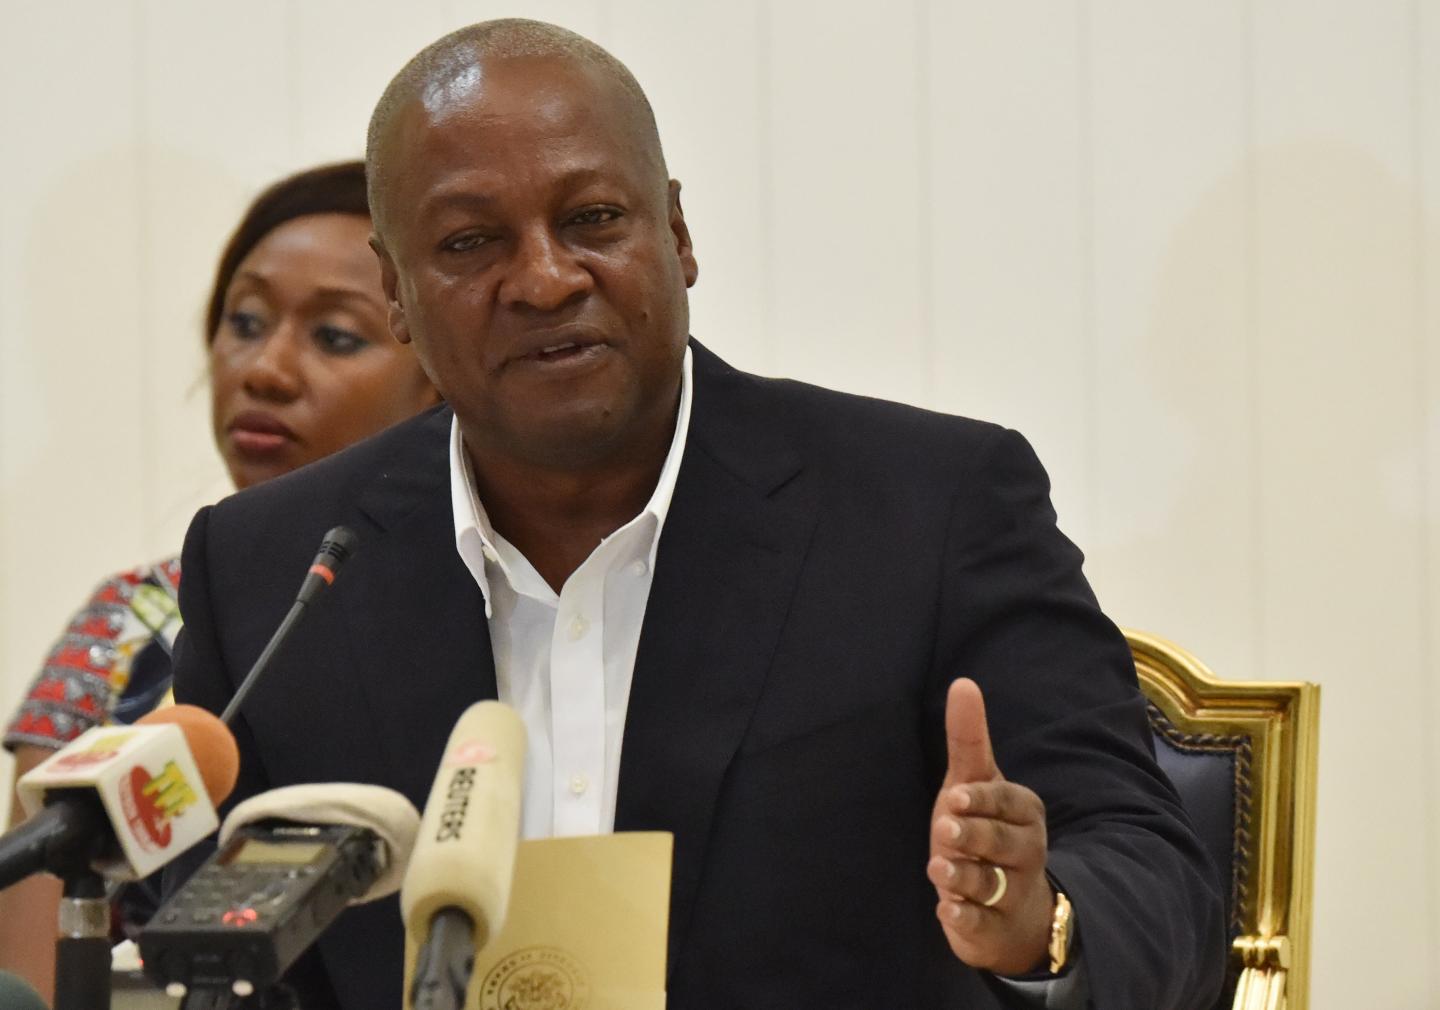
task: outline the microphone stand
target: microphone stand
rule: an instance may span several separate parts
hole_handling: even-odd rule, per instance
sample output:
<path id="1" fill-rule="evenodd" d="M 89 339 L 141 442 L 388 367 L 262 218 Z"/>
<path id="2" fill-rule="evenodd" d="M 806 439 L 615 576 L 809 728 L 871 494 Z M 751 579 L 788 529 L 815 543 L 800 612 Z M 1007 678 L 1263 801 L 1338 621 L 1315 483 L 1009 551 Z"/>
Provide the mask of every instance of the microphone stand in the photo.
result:
<path id="1" fill-rule="evenodd" d="M 188 990 L 180 1005 L 180 1010 L 299 1010 L 299 1006 L 288 986 L 279 985 L 244 997 L 235 995 L 231 989 L 207 987 Z"/>
<path id="2" fill-rule="evenodd" d="M 110 907 L 104 879 L 92 870 L 86 868 L 63 875 L 64 888 L 59 910 L 56 950 L 56 985 L 54 1010 L 109 1010 L 111 1003 Z"/>

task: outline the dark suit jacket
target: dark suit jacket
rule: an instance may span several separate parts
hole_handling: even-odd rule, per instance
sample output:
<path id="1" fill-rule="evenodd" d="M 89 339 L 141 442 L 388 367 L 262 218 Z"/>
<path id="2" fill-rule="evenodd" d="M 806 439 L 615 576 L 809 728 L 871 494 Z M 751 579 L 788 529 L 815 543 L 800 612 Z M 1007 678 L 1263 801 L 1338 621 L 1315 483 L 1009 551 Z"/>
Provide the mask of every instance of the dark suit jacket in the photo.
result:
<path id="1" fill-rule="evenodd" d="M 1044 471 L 1020 436 L 991 425 L 738 372 L 695 344 L 694 413 L 675 493 L 661 539 L 625 726 L 616 829 L 662 829 L 675 833 L 669 984 L 671 1010 L 850 1007 L 952 1010 L 1020 1005 L 1015 994 L 953 959 L 935 919 L 935 895 L 925 876 L 930 812 L 944 768 L 943 703 L 948 683 L 966 674 L 982 685 L 1001 770 L 1038 792 L 1048 808 L 1051 871 L 1073 898 L 1096 1007 L 1145 1009 L 1207 1007 L 1223 973 L 1222 923 L 1211 872 L 1154 757 L 1127 644 L 1100 611 L 1081 573 L 1081 553 L 1057 531 Z M 233 497 L 197 515 L 185 545 L 177 697 L 219 710 L 280 620 L 325 529 L 344 522 L 360 533 L 357 554 L 249 700 L 239 729 L 243 771 L 237 797 L 301 781 L 369 781 L 396 788 L 422 806 L 451 725 L 467 704 L 497 692 L 481 594 L 456 553 L 446 465 L 450 411 L 441 407 L 314 466 Z M 348 912 L 323 940 L 308 983 L 349 1010 L 399 1007 L 402 931 L 393 901 Z"/>

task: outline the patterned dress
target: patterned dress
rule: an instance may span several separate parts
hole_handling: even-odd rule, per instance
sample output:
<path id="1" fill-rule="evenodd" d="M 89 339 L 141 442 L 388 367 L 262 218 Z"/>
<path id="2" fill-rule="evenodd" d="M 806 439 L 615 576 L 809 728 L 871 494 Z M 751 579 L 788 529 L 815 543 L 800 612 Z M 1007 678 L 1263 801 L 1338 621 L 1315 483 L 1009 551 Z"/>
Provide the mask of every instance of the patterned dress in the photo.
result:
<path id="1" fill-rule="evenodd" d="M 47 658 L 7 729 L 2 743 L 9 749 L 28 744 L 58 750 L 87 729 L 105 722 L 131 722 L 155 708 L 168 695 L 170 679 L 170 651 L 180 626 L 177 598 L 180 573 L 178 557 L 122 573 L 102 582 L 85 606 L 77 612 Z"/>
<path id="2" fill-rule="evenodd" d="M 10 750 L 24 744 L 57 750 L 91 727 L 107 722 L 132 722 L 163 703 L 170 693 L 171 672 L 170 653 L 181 624 L 178 605 L 179 558 L 122 573 L 102 582 L 85 606 L 76 613 L 49 655 L 8 727 L 2 743 Z M 111 940 L 134 939 L 160 902 L 160 872 L 147 879 L 125 885 L 112 899 Z"/>

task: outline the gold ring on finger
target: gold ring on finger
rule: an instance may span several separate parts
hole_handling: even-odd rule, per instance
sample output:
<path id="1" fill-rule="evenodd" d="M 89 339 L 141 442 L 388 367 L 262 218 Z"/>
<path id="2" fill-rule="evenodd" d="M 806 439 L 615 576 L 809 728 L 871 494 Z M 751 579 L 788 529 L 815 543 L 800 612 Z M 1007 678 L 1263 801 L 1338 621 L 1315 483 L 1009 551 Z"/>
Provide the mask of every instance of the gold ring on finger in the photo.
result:
<path id="1" fill-rule="evenodd" d="M 996 883 L 994 891 L 987 899 L 982 902 L 983 907 L 992 908 L 999 903 L 1007 890 L 1008 882 L 1006 872 L 1000 866 L 991 866 L 996 875 Z"/>

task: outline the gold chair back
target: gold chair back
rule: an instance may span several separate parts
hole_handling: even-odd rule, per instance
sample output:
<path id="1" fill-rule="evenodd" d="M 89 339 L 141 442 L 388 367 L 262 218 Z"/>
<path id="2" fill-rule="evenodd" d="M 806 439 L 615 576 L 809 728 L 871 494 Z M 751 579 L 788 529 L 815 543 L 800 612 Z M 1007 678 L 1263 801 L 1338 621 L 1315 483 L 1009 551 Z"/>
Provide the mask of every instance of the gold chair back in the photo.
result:
<path id="1" fill-rule="evenodd" d="M 1319 686 L 1304 682 L 1241 682 L 1220 680 L 1190 652 L 1159 637 L 1129 629 L 1124 631 L 1134 656 L 1140 685 L 1148 700 L 1157 749 L 1168 746 L 1182 753 L 1229 752 L 1234 773 L 1232 865 L 1221 868 L 1229 892 L 1233 1010 L 1307 1010 L 1312 909 Z"/>

